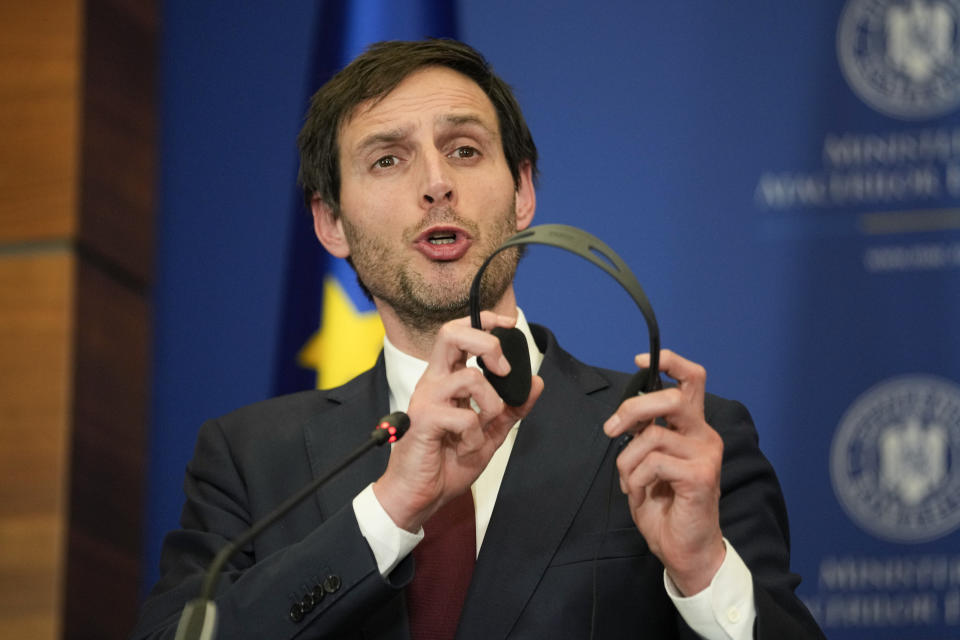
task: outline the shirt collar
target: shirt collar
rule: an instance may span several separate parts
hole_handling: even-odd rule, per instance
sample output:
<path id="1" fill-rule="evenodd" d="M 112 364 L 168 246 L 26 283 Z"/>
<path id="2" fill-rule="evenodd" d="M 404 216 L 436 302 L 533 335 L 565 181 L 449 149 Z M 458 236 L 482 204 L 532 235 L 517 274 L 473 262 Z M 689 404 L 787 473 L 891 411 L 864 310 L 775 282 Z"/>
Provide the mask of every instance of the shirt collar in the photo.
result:
<path id="1" fill-rule="evenodd" d="M 417 383 L 427 367 L 427 362 L 405 353 L 393 345 L 385 335 L 384 340 L 384 356 L 387 380 L 389 389 L 390 411 L 405 411 L 408 407 L 410 398 Z M 543 360 L 543 356 L 538 349 L 522 310 L 517 308 L 518 315 L 516 325 L 526 338 L 529 351 L 531 371 L 536 375 Z M 467 366 L 476 367 L 476 357 L 470 357 L 467 362 Z"/>

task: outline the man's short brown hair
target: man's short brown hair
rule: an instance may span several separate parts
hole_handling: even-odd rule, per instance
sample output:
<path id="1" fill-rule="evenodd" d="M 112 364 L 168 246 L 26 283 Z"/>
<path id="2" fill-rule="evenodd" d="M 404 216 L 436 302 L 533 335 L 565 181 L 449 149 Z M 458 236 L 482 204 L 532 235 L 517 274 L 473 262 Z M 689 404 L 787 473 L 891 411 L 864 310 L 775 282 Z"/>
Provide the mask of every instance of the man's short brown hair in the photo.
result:
<path id="1" fill-rule="evenodd" d="M 314 94 L 303 126 L 297 140 L 300 153 L 299 184 L 303 189 L 308 207 L 316 194 L 338 214 L 340 190 L 339 141 L 340 128 L 351 116 L 357 106 L 370 100 L 382 99 L 412 73 L 430 66 L 446 67 L 463 74 L 475 82 L 491 100 L 497 114 L 503 150 L 515 184 L 519 186 L 521 167 L 529 161 L 533 176 L 537 174 L 537 150 L 518 104 L 509 86 L 494 73 L 490 65 L 480 53 L 463 43 L 445 39 L 432 39 L 421 41 L 387 41 L 374 44 L 339 72 Z"/>

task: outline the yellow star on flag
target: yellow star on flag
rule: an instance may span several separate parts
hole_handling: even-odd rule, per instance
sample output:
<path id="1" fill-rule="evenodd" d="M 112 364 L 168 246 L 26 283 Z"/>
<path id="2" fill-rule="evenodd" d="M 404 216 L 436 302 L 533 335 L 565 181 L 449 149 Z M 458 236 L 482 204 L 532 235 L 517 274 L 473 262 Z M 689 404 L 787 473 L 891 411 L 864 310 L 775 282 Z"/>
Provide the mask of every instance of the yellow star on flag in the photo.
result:
<path id="1" fill-rule="evenodd" d="M 323 307 L 320 329 L 315 333 L 297 355 L 298 365 L 318 371 L 317 389 L 327 389 L 341 385 L 374 365 L 382 347 L 385 332 L 377 311 L 362 312 L 358 310 L 335 276 L 330 275 L 324 280 Z"/>

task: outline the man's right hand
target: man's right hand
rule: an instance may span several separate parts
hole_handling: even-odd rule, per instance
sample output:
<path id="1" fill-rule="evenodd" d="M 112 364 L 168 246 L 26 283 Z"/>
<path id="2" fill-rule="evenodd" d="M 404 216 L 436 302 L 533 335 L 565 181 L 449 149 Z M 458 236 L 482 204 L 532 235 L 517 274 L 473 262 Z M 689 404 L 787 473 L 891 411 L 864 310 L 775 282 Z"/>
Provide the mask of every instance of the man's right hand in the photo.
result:
<path id="1" fill-rule="evenodd" d="M 467 358 L 474 355 L 482 357 L 489 370 L 498 375 L 506 375 L 511 368 L 501 351 L 499 340 L 487 332 L 496 327 L 512 328 L 516 319 L 486 311 L 480 314 L 484 331 L 471 328 L 469 318 L 447 322 L 439 331 L 425 372 L 416 386 L 407 411 L 411 421 L 410 430 L 393 447 L 386 472 L 373 486 L 375 496 L 396 525 L 411 532 L 419 531 L 423 523 L 444 504 L 470 487 L 486 466 L 514 424 L 529 413 L 543 389 L 543 380 L 534 375 L 530 395 L 521 407 L 512 407 L 504 403 L 479 369 L 466 367 Z M 469 406 L 471 399 L 476 403 L 479 413 Z"/>

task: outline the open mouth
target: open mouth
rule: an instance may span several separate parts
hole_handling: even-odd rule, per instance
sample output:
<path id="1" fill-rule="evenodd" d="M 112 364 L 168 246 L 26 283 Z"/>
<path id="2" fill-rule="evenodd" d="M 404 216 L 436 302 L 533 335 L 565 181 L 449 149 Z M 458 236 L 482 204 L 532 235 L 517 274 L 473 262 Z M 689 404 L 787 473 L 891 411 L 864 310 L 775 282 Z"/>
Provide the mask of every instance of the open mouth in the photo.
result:
<path id="1" fill-rule="evenodd" d="M 471 236 L 466 231 L 453 227 L 437 227 L 424 231 L 415 242 L 418 250 L 431 260 L 440 261 L 450 261 L 459 259 L 467 252 L 472 243 Z"/>
<path id="2" fill-rule="evenodd" d="M 433 245 L 444 245 L 456 243 L 456 233 L 451 231 L 441 231 L 430 235 L 427 239 L 428 242 Z"/>

